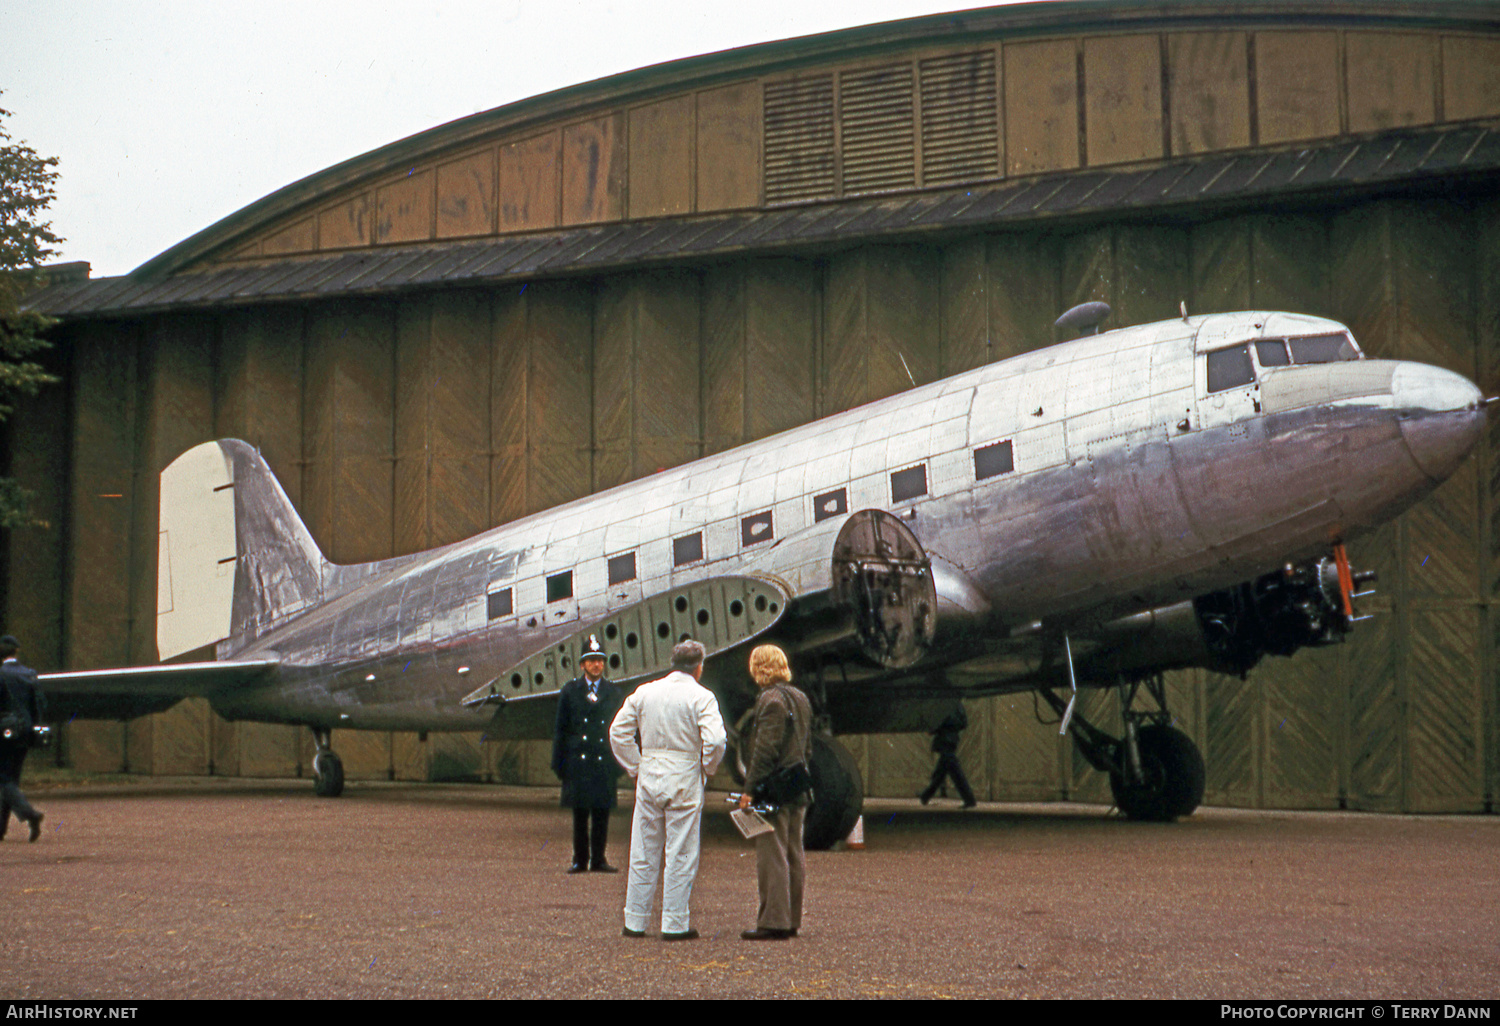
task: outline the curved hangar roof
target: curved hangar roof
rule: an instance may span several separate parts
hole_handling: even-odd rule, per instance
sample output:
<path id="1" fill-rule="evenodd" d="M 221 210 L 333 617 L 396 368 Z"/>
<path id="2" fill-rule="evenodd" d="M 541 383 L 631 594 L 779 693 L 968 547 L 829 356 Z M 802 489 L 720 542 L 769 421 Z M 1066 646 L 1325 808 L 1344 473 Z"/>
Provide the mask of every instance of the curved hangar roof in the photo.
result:
<path id="1" fill-rule="evenodd" d="M 126 277 L 52 286 L 32 306 L 76 318 L 574 274 L 733 253 L 774 251 L 1142 207 L 1157 208 L 1404 181 L 1489 174 L 1500 166 L 1500 4 L 1435 2 L 1114 2 L 1025 4 L 920 18 L 771 43 L 673 62 L 566 89 L 449 123 L 337 165 L 278 191 L 168 250 Z"/>

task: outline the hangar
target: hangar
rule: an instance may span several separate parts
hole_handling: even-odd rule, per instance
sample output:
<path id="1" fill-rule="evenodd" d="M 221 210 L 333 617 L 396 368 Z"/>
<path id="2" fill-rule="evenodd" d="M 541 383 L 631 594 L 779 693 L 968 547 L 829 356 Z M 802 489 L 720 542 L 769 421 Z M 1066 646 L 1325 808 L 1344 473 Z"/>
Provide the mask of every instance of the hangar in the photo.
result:
<path id="1" fill-rule="evenodd" d="M 1000 7 L 859 28 L 681 60 L 573 87 L 449 123 L 325 170 L 260 200 L 118 279 L 59 278 L 31 304 L 60 319 L 51 356 L 66 383 L 25 404 L 7 427 L 4 458 L 54 527 L 12 532 L 5 545 L 5 621 L 40 670 L 155 662 L 157 473 L 181 451 L 218 436 L 258 445 L 331 560 L 360 562 L 431 548 L 551 506 L 1052 341 L 1054 317 L 1080 301 L 1106 300 L 1120 325 L 1222 309 L 1289 309 L 1344 320 L 1370 355 L 1438 363 L 1500 391 L 1500 25 L 1492 3 L 1164 3 L 1119 1 Z M 1266 661 L 1243 680 L 1190 671 L 1170 680 L 1175 709 L 1207 758 L 1209 803 L 1260 807 L 1491 812 L 1500 781 L 1495 596 L 1500 579 L 1495 430 L 1472 461 L 1425 502 L 1350 549 L 1354 562 L 1380 572 L 1376 611 L 1345 646 Z M 55 756 L 80 769 L 155 774 L 308 775 L 312 740 L 296 727 L 226 722 L 191 700 L 127 722 L 73 722 Z M 981 798 L 1109 801 L 1109 785 L 1035 716 L 1028 696 L 975 701 L 962 753 Z M 553 783 L 544 744 L 437 735 L 348 733 L 338 739 L 349 777 Z M 850 738 L 871 795 L 914 794 L 931 768 L 924 735 L 896 734 Z M 1097 694 L 1090 715 L 1107 724 L 1111 694 Z"/>

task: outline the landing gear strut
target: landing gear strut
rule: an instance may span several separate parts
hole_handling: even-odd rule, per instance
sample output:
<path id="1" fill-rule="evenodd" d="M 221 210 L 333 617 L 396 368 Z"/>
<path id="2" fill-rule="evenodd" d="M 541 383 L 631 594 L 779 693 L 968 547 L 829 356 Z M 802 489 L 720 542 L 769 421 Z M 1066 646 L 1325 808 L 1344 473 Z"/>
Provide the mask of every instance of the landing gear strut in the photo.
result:
<path id="1" fill-rule="evenodd" d="M 315 789 L 315 794 L 321 797 L 339 797 L 344 787 L 344 772 L 341 760 L 331 747 L 331 729 L 314 727 L 313 731 L 316 748 L 312 765 Z"/>
<path id="2" fill-rule="evenodd" d="M 1094 768 L 1109 774 L 1113 797 L 1119 810 L 1132 820 L 1169 822 L 1192 813 L 1202 801 L 1207 776 L 1201 753 L 1187 735 L 1171 726 L 1162 678 L 1158 675 L 1124 684 L 1124 738 L 1116 738 L 1098 729 L 1074 711 L 1071 728 L 1077 749 Z M 1159 705 L 1157 710 L 1134 710 L 1131 705 L 1142 682 Z M 1060 717 L 1065 713 L 1068 703 L 1048 689 L 1040 692 Z"/>

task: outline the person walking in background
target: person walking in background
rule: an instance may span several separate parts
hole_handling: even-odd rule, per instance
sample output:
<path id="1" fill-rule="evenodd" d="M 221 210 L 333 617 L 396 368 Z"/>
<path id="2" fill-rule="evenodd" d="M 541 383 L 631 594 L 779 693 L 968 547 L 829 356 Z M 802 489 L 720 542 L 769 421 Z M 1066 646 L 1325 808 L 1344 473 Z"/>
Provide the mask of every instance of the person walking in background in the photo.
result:
<path id="1" fill-rule="evenodd" d="M 938 755 L 938 761 L 928 786 L 918 797 L 925 806 L 944 784 L 946 778 L 951 777 L 963 801 L 962 807 L 966 809 L 974 807 L 977 803 L 960 763 L 957 753 L 962 732 L 968 725 L 967 714 L 960 702 L 933 733 L 931 751 Z"/>
<path id="2" fill-rule="evenodd" d="M 39 838 L 44 815 L 31 806 L 19 788 L 23 764 L 32 742 L 34 725 L 40 724 L 43 717 L 42 700 L 35 686 L 37 673 L 17 660 L 19 642 L 12 635 L 0 636 L 0 716 L 0 839 L 5 836 L 11 812 L 29 825 L 29 841 L 34 842 Z"/>

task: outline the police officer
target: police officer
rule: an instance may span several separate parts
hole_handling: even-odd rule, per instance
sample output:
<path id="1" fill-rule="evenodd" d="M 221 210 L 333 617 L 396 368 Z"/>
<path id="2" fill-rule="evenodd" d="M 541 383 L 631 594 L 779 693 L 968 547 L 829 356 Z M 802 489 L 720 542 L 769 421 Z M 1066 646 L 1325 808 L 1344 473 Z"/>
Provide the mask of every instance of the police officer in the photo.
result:
<path id="1" fill-rule="evenodd" d="M 603 677 L 606 655 L 595 635 L 590 635 L 580 659 L 583 676 L 568 682 L 560 691 L 551 766 L 562 782 L 561 805 L 574 809 L 573 860 L 569 873 L 618 871 L 606 861 L 605 855 L 610 811 L 617 805 L 616 781 L 622 770 L 612 754 L 608 734 L 610 725 L 623 703 L 622 689 Z"/>
<path id="2" fill-rule="evenodd" d="M 4 726 L 0 730 L 0 839 L 5 835 L 11 812 L 30 826 L 29 842 L 34 842 L 40 837 L 43 814 L 30 805 L 19 789 L 22 766 L 32 739 L 32 726 L 41 722 L 43 710 L 40 697 L 35 687 L 36 673 L 15 658 L 20 644 L 12 635 L 0 637 L 0 721 Z"/>

